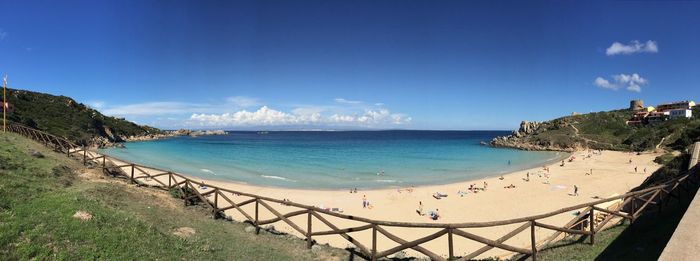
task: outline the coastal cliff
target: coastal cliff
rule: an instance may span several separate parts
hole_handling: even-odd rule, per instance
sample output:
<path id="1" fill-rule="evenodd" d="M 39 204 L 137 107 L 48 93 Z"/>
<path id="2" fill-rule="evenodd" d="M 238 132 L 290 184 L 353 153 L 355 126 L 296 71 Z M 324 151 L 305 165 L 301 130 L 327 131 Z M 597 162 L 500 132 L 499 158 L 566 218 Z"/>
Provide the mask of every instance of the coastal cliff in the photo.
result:
<path id="1" fill-rule="evenodd" d="M 160 135 L 166 133 L 162 130 L 152 127 L 138 124 L 119 118 L 104 115 L 98 111 L 69 97 L 8 88 L 7 93 L 8 102 L 12 108 L 8 113 L 7 117 L 9 121 L 15 122 L 59 136 L 66 138 L 80 145 L 96 147 L 126 141 L 129 136 L 141 136 Z"/>
<path id="2" fill-rule="evenodd" d="M 583 149 L 597 149 L 627 151 L 662 150 L 667 149 L 676 150 L 685 148 L 700 132 L 700 118 L 696 115 L 692 118 L 685 118 L 669 120 L 660 123 L 643 126 L 630 126 L 625 123 L 634 114 L 630 109 L 617 110 L 568 116 L 542 122 L 536 122 L 522 121 L 518 130 L 513 131 L 511 135 L 497 137 L 490 141 L 490 146 L 513 148 L 525 150 L 552 151 L 573 151 Z"/>
<path id="3" fill-rule="evenodd" d="M 583 147 L 580 141 L 567 142 L 567 143 L 558 142 L 554 139 L 537 139 L 536 137 L 538 134 L 546 132 L 555 128 L 559 129 L 566 126 L 558 126 L 562 123 L 557 122 L 553 124 L 546 122 L 534 122 L 522 121 L 518 130 L 513 131 L 512 135 L 504 136 L 500 136 L 493 139 L 490 144 L 495 147 L 500 147 L 515 148 L 523 150 L 550 151 L 563 151 L 570 152 Z"/>
<path id="4" fill-rule="evenodd" d="M 144 125 L 139 125 L 125 119 L 104 115 L 98 111 L 69 97 L 7 88 L 7 98 L 12 110 L 8 111 L 8 120 L 19 123 L 59 136 L 64 137 L 80 145 L 91 147 L 122 147 L 124 141 L 137 141 L 150 140 L 187 135 L 191 136 L 214 135 L 223 135 L 227 133 L 222 130 L 195 131 L 189 130 L 166 131 Z"/>

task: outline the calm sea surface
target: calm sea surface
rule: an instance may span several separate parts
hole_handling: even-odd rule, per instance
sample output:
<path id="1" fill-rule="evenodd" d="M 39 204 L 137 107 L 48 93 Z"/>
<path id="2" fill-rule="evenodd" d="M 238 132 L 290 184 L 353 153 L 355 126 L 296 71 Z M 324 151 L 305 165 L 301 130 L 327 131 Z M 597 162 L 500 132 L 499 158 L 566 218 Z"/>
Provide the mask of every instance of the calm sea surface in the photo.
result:
<path id="1" fill-rule="evenodd" d="M 546 162 L 558 159 L 562 154 L 554 152 L 532 152 L 495 148 L 479 145 L 480 141 L 489 141 L 494 137 L 510 133 L 503 131 L 340 131 L 336 132 L 285 131 L 262 134 L 255 132 L 232 132 L 222 136 L 180 137 L 162 140 L 127 143 L 125 149 L 113 148 L 101 150 L 106 154 L 137 163 L 209 179 L 240 182 L 257 185 L 296 188 L 345 189 L 354 187 L 363 188 L 375 188 L 448 183 L 497 175 L 525 168 L 539 166 Z"/>

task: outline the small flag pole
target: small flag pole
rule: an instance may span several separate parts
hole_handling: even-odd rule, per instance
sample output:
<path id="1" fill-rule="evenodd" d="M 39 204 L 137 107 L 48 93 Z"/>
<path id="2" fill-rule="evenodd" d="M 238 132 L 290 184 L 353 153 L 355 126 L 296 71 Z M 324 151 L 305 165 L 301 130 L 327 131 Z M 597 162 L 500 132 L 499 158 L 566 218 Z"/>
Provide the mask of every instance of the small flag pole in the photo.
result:
<path id="1" fill-rule="evenodd" d="M 6 73 L 3 78 L 3 120 L 3 133 L 7 132 L 6 131 L 6 112 L 8 105 L 7 106 L 6 95 L 7 76 Z"/>

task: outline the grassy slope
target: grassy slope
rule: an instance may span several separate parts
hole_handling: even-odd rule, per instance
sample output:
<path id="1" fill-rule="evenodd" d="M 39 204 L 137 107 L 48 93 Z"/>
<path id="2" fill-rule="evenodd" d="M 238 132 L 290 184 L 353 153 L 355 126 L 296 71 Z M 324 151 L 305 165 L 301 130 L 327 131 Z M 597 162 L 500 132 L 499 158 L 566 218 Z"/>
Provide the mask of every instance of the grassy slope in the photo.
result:
<path id="1" fill-rule="evenodd" d="M 336 256 L 344 255 L 344 251 L 331 249 L 318 254 L 306 250 L 304 241 L 263 233 L 256 235 L 244 232 L 245 225 L 212 219 L 201 207 L 183 207 L 182 202 L 169 197 L 167 192 L 133 187 L 122 182 L 106 179 L 87 170 L 72 160 L 44 149 L 38 144 L 14 134 L 0 134 L 0 259 L 59 259 L 78 260 L 98 258 L 136 260 L 142 259 L 251 260 L 295 260 L 332 259 Z M 172 234 L 174 229 L 186 226 L 196 229 L 196 234 L 188 239 L 182 239 Z M 93 220 L 82 222 L 71 216 L 78 210 L 87 211 L 93 215 Z M 39 150 L 47 157 L 42 159 L 30 157 L 30 151 Z M 91 180 L 76 176 L 74 171 L 93 173 Z"/>
<path id="2" fill-rule="evenodd" d="M 657 260 L 681 219 L 690 201 L 687 197 L 680 205 L 675 199 L 671 199 L 661 212 L 648 212 L 631 225 L 627 223 L 613 227 L 596 235 L 596 241 L 594 245 L 590 245 L 587 238 L 583 237 L 560 242 L 558 247 L 542 251 L 538 255 L 538 260 Z"/>
<path id="3" fill-rule="evenodd" d="M 80 143 L 94 136 L 106 136 L 103 126 L 109 127 L 115 135 L 129 136 L 160 132 L 160 130 L 146 126 L 140 126 L 128 121 L 103 115 L 99 112 L 84 105 L 68 97 L 20 90 L 8 89 L 8 100 L 14 107 L 14 112 L 9 115 L 9 120 L 21 123 L 57 135 L 65 137 Z"/>
<path id="4" fill-rule="evenodd" d="M 638 127 L 628 126 L 624 123 L 634 114 L 628 110 L 617 110 L 605 112 L 598 112 L 560 118 L 547 122 L 535 133 L 525 138 L 532 144 L 554 144 L 563 147 L 573 147 L 575 143 L 585 144 L 589 147 L 595 149 L 630 150 L 648 150 L 653 149 L 663 140 L 663 145 L 673 149 L 682 149 L 700 137 L 700 105 L 694 109 L 694 117 L 690 119 L 681 119 L 671 120 L 658 124 Z"/>

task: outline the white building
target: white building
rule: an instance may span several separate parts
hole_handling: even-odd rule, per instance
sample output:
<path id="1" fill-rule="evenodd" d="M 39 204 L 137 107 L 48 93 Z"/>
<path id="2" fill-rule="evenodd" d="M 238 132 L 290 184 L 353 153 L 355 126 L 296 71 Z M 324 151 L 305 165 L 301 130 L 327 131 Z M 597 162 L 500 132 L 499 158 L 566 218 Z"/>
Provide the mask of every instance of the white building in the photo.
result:
<path id="1" fill-rule="evenodd" d="M 688 109 L 678 109 L 676 110 L 671 110 L 669 116 L 670 119 L 680 118 L 684 117 L 685 118 L 691 118 L 692 116 L 692 110 Z"/>

